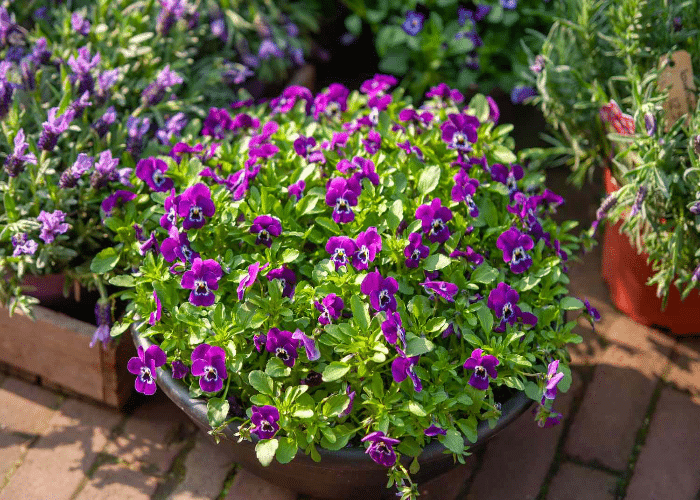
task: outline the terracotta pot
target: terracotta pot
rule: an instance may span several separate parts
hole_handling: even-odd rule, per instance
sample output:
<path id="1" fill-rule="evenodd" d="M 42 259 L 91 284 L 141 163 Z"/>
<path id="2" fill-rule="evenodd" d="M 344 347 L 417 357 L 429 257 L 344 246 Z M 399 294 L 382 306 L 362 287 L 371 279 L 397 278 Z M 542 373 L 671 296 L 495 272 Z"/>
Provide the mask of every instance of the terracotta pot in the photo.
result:
<path id="1" fill-rule="evenodd" d="M 224 430 L 225 439 L 218 445 L 227 446 L 234 461 L 261 478 L 293 491 L 314 497 L 328 499 L 355 499 L 372 500 L 395 497 L 396 490 L 387 488 L 387 469 L 375 463 L 365 452 L 365 448 L 349 447 L 336 452 L 317 448 L 322 459 L 318 464 L 300 450 L 292 462 L 284 465 L 274 461 L 267 467 L 260 466 L 255 454 L 255 443 L 244 441 L 238 443 L 235 434 L 237 427 L 230 426 Z M 169 370 L 157 368 L 157 384 L 169 398 L 189 416 L 198 427 L 205 431 L 211 430 L 207 419 L 207 409 L 205 400 L 190 398 L 188 389 L 181 381 L 172 379 Z M 518 394 L 502 404 L 502 416 L 492 430 L 485 421 L 478 424 L 478 440 L 476 444 L 465 443 L 473 449 L 483 444 L 528 409 L 532 402 L 523 392 Z M 445 449 L 439 442 L 433 442 L 426 447 L 419 458 L 420 470 L 413 478 L 420 484 L 445 472 L 456 466 L 451 455 L 443 453 Z M 149 340 L 141 337 L 132 327 L 131 332 L 135 345 L 147 349 L 151 344 Z"/>
<path id="2" fill-rule="evenodd" d="M 602 267 L 602 276 L 609 286 L 611 299 L 616 307 L 637 322 L 649 326 L 654 326 L 669 330 L 671 335 L 690 335 L 700 333 L 700 293 L 694 291 L 682 302 L 679 291 L 675 286 L 671 286 L 666 308 L 662 310 L 662 299 L 656 296 L 656 287 L 645 284 L 653 274 L 651 265 L 647 264 L 648 253 L 639 254 L 626 235 L 619 232 L 622 221 L 614 225 L 606 227 L 602 245 L 603 254 Z M 604 179 L 607 193 L 614 193 L 620 187 L 606 168 Z"/>

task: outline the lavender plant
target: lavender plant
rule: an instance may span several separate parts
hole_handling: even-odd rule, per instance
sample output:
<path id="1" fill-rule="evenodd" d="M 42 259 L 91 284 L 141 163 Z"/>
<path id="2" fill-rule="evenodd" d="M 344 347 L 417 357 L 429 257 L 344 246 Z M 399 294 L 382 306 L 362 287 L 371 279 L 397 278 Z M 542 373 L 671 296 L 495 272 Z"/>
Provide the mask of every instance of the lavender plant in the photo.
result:
<path id="1" fill-rule="evenodd" d="M 394 0 L 342 0 L 352 13 L 344 22 L 351 36 L 360 36 L 364 24 L 368 24 L 375 38 L 375 46 L 380 59 L 379 69 L 402 78 L 402 84 L 416 101 L 431 87 L 443 82 L 463 92 L 476 84 L 481 92 L 488 92 L 497 86 L 509 93 L 517 81 L 517 73 L 527 65 L 527 57 L 518 44 L 528 29 L 546 30 L 549 25 L 550 8 L 545 0 L 488 0 L 466 3 L 455 0 L 421 2 Z"/>
<path id="2" fill-rule="evenodd" d="M 598 167 L 609 167 L 621 188 L 603 200 L 591 232 L 603 221 L 623 222 L 621 229 L 640 252 L 646 252 L 655 272 L 647 284 L 656 286 L 658 295 L 667 298 L 671 286 L 676 286 L 684 299 L 696 287 L 700 269 L 700 214 L 697 187 L 700 149 L 695 146 L 700 130 L 697 106 L 698 81 L 690 69 L 685 76 L 685 88 L 676 89 L 671 96 L 662 76 L 673 69 L 674 52 L 687 51 L 693 70 L 700 68 L 700 52 L 697 45 L 700 23 L 697 12 L 700 5 L 697 1 L 669 2 L 658 0 L 617 2 L 582 0 L 561 5 L 561 17 L 533 48 L 541 45 L 538 55 L 532 57 L 530 81 L 536 83 L 539 95 L 532 101 L 540 106 L 552 129 L 553 153 L 572 165 L 572 180 L 579 185 Z M 680 105 L 679 98 L 688 106 L 688 113 L 676 112 Z"/>
<path id="3" fill-rule="evenodd" d="M 347 445 L 364 446 L 371 459 L 384 466 L 402 498 L 415 498 L 417 491 L 409 476 L 421 466 L 418 457 L 426 443 L 436 439 L 462 463 L 481 419 L 495 422 L 509 393 L 523 390 L 537 402 L 536 422 L 545 427 L 559 418 L 552 406 L 558 389 L 565 391 L 571 382 L 566 344 L 582 340 L 571 331 L 576 321 L 565 322 L 564 311 L 578 311 L 591 319 L 598 314 L 567 293 L 566 261 L 578 248 L 579 238 L 570 233 L 577 223 L 556 224 L 548 215 L 564 200 L 542 186 L 542 174 L 521 168 L 511 150 L 510 125 L 498 125 L 498 109 L 480 94 L 465 108 L 445 84 L 430 91 L 432 95 L 421 109 L 412 108 L 399 90 L 389 93 L 396 79 L 378 74 L 355 93 L 336 83 L 314 97 L 306 88 L 290 87 L 269 103 L 237 110 L 237 115 L 214 109 L 200 129 L 187 128 L 170 155 L 142 159 L 136 167 L 138 179 L 125 195 L 115 191 L 106 223 L 116 234 L 113 247 L 93 261 L 130 300 L 125 318 L 111 329 L 114 337 L 131 327 L 154 343 L 128 363 L 138 391 L 154 394 L 160 366 L 188 386 L 192 398 L 207 398 L 212 434 L 216 435 L 233 423 L 241 439 L 254 440 L 260 462 L 290 462 L 299 451 L 319 460 L 318 447 L 338 451 Z"/>

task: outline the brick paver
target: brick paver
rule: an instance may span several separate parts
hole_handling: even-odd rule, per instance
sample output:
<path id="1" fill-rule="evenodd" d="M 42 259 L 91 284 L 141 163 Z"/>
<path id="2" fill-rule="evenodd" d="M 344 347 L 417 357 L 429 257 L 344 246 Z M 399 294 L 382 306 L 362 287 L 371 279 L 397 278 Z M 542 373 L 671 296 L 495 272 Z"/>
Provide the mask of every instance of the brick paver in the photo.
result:
<path id="1" fill-rule="evenodd" d="M 158 478 L 119 464 L 110 464 L 99 467 L 74 500 L 150 500 L 158 485 Z"/>
<path id="2" fill-rule="evenodd" d="M 27 437 L 19 436 L 0 430 L 0 491 L 5 481 L 5 476 L 10 474 L 11 470 L 19 463 L 32 439 Z"/>
<path id="3" fill-rule="evenodd" d="M 649 430 L 646 442 L 641 452 L 627 492 L 627 498 L 635 500 L 653 500 L 662 499 L 685 500 L 696 500 L 700 489 L 700 467 L 698 463 L 698 450 L 700 450 L 700 433 L 698 424 L 700 420 L 700 406 L 693 402 L 685 395 L 671 388 L 664 388 L 659 399 Z"/>
<path id="4" fill-rule="evenodd" d="M 681 339 L 677 343 L 667 380 L 681 390 L 689 392 L 693 401 L 700 406 L 700 338 L 696 337 L 695 338 Z"/>
<path id="5" fill-rule="evenodd" d="M 30 434 L 40 434 L 48 425 L 49 420 L 53 415 L 60 400 L 60 396 L 43 388 L 12 377 L 5 380 L 0 390 L 0 430 Z"/>
<path id="6" fill-rule="evenodd" d="M 187 456 L 184 464 L 185 470 L 185 478 L 176 488 L 169 500 L 210 500 L 216 498 L 221 491 L 224 481 L 234 466 L 232 462 L 225 442 L 218 445 L 214 443 L 202 432 L 198 432 L 194 447 Z"/>
<path id="7" fill-rule="evenodd" d="M 550 484 L 547 500 L 614 500 L 618 477 L 602 471 L 570 463 L 563 463 Z"/>
<path id="8" fill-rule="evenodd" d="M 466 458 L 466 463 L 455 468 L 450 471 L 424 483 L 418 485 L 421 500 L 459 500 L 458 496 L 474 472 L 476 465 L 476 459 L 474 454 Z"/>
<path id="9" fill-rule="evenodd" d="M 79 485 L 94 462 L 97 455 L 105 446 L 110 432 L 122 417 L 117 411 L 73 399 L 67 399 L 51 419 L 45 434 L 38 439 L 27 452 L 22 464 L 11 477 L 9 482 L 0 493 L 0 500 L 47 500 L 68 500 Z M 27 484 L 31 484 L 31 490 L 27 490 Z"/>
<path id="10" fill-rule="evenodd" d="M 544 429 L 537 427 L 530 412 L 527 412 L 495 437 L 486 446 L 486 451 L 469 493 L 469 498 L 480 500 L 495 500 L 510 499 L 531 500 L 537 497 L 544 482 L 557 449 L 563 426 Z M 567 418 L 573 403 L 581 388 L 582 382 L 577 373 L 573 372 L 574 379 L 570 390 L 566 393 L 559 395 L 554 408 Z"/>
<path id="11" fill-rule="evenodd" d="M 259 500 L 263 499 L 270 500 L 296 500 L 297 496 L 295 493 L 288 490 L 272 484 L 252 474 L 245 470 L 240 470 L 236 475 L 225 500 Z"/>

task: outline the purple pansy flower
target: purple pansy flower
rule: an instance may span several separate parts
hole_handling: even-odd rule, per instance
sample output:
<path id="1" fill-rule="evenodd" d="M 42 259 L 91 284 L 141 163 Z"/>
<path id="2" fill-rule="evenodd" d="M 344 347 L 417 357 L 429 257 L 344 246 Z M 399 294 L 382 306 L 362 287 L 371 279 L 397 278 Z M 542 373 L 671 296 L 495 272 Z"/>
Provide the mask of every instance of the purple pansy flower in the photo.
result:
<path id="1" fill-rule="evenodd" d="M 259 272 L 265 269 L 269 266 L 269 262 L 261 266 L 259 262 L 255 262 L 248 267 L 248 271 L 246 275 L 242 278 L 237 288 L 237 292 L 238 300 L 243 300 L 244 294 L 246 288 L 250 288 L 255 282 L 257 278 Z"/>
<path id="2" fill-rule="evenodd" d="M 14 249 L 12 254 L 13 258 L 23 254 L 34 255 L 37 249 L 38 249 L 38 245 L 36 241 L 29 239 L 27 233 L 19 233 L 12 236 L 11 241 Z"/>
<path id="3" fill-rule="evenodd" d="M 325 249 L 331 256 L 331 260 L 334 262 L 336 271 L 343 266 L 347 266 L 350 259 L 354 255 L 357 250 L 357 246 L 354 240 L 345 236 L 334 236 L 328 239 Z"/>
<path id="4" fill-rule="evenodd" d="M 376 254 L 381 251 L 382 245 L 381 236 L 378 235 L 376 227 L 370 227 L 365 231 L 360 233 L 356 239 L 355 242 L 357 250 L 352 256 L 352 265 L 358 270 L 363 270 L 368 269 L 369 263 L 374 261 Z"/>
<path id="5" fill-rule="evenodd" d="M 261 244 L 271 248 L 273 237 L 277 237 L 281 234 L 282 230 L 281 222 L 277 218 L 266 215 L 262 215 L 255 218 L 251 226 L 250 231 L 253 234 L 258 234 L 255 242 L 256 246 Z"/>
<path id="6" fill-rule="evenodd" d="M 177 208 L 177 212 L 179 216 L 184 218 L 182 227 L 186 230 L 203 227 L 206 222 L 205 217 L 210 217 L 214 215 L 215 211 L 215 206 L 211 198 L 210 188 L 203 183 L 199 183 L 186 189 L 184 193 L 179 198 Z"/>
<path id="7" fill-rule="evenodd" d="M 277 328 L 271 328 L 266 335 L 265 349 L 283 361 L 286 366 L 293 367 L 298 356 L 297 350 L 299 346 L 300 340 L 293 338 L 293 334 L 288 331 L 280 330 Z"/>
<path id="8" fill-rule="evenodd" d="M 174 181 L 163 174 L 168 170 L 168 166 L 166 162 L 160 159 L 152 157 L 141 159 L 137 164 L 135 171 L 137 177 L 144 181 L 153 191 L 160 192 L 170 191 L 174 186 Z"/>
<path id="9" fill-rule="evenodd" d="M 415 392 L 421 392 L 422 388 L 422 384 L 420 379 L 414 372 L 413 367 L 419 362 L 419 356 L 407 357 L 401 349 L 396 348 L 399 354 L 399 356 L 393 360 L 391 368 L 393 380 L 397 383 L 400 383 L 408 377 L 411 379 Z"/>
<path id="10" fill-rule="evenodd" d="M 520 165 L 514 164 L 509 168 L 501 164 L 495 164 L 490 167 L 491 175 L 493 180 L 501 183 L 507 186 L 509 191 L 510 197 L 512 201 L 517 190 L 518 190 L 516 181 L 522 179 L 524 175 L 524 171 Z"/>
<path id="11" fill-rule="evenodd" d="M 494 379 L 497 378 L 497 371 L 495 367 L 499 364 L 499 360 L 494 355 L 483 355 L 482 349 L 474 349 L 470 358 L 467 359 L 463 365 L 465 369 L 474 371 L 467 383 L 478 390 L 486 390 L 489 385 L 489 377 Z"/>
<path id="12" fill-rule="evenodd" d="M 129 191 L 123 190 L 116 190 L 114 193 L 108 196 L 102 201 L 101 206 L 103 211 L 107 217 L 111 216 L 112 211 L 117 205 L 133 200 L 136 196 L 136 194 Z"/>
<path id="13" fill-rule="evenodd" d="M 471 247 L 467 245 L 466 251 L 457 250 L 457 249 L 450 253 L 450 258 L 457 258 L 464 257 L 469 263 L 473 264 L 472 268 L 477 266 L 484 262 L 484 256 L 478 253 Z"/>
<path id="14" fill-rule="evenodd" d="M 397 79 L 391 75 L 379 74 L 375 74 L 373 78 L 363 82 L 360 88 L 361 92 L 370 96 L 373 96 L 384 92 L 392 86 L 397 84 Z"/>
<path id="15" fill-rule="evenodd" d="M 455 185 L 452 189 L 451 194 L 453 202 L 465 202 L 469 211 L 469 215 L 472 217 L 478 217 L 479 211 L 473 199 L 476 189 L 479 185 L 479 180 L 470 178 L 467 172 L 461 169 L 454 177 Z"/>
<path id="16" fill-rule="evenodd" d="M 510 268 L 513 273 L 520 274 L 526 271 L 532 264 L 532 257 L 526 252 L 534 247 L 534 243 L 531 237 L 526 234 L 522 234 L 516 227 L 511 227 L 500 235 L 497 240 L 496 245 L 498 249 L 502 250 L 504 262 L 510 263 Z"/>
<path id="17" fill-rule="evenodd" d="M 433 423 L 430 427 L 426 428 L 424 431 L 424 435 L 428 437 L 434 437 L 438 435 L 446 435 L 447 431 L 446 430 L 441 428 Z"/>
<path id="18" fill-rule="evenodd" d="M 26 151 L 29 145 L 26 139 L 23 129 L 19 129 L 14 138 L 14 148 L 12 153 L 6 159 L 4 167 L 10 177 L 14 177 L 20 174 L 24 169 L 24 164 L 28 163 L 36 165 L 37 161 L 36 156 L 32 153 L 25 154 Z"/>
<path id="19" fill-rule="evenodd" d="M 288 193 L 290 197 L 295 197 L 298 202 L 303 195 L 304 189 L 305 191 L 306 184 L 304 180 L 300 180 L 295 183 L 290 185 L 288 188 Z"/>
<path id="20" fill-rule="evenodd" d="M 220 264 L 214 260 L 208 259 L 203 261 L 197 256 L 193 261 L 191 269 L 185 272 L 181 280 L 181 287 L 187 289 L 191 289 L 192 291 L 189 297 L 189 302 L 196 306 L 211 306 L 215 301 L 215 295 L 212 290 L 218 290 L 218 281 L 223 274 Z"/>
<path id="21" fill-rule="evenodd" d="M 174 360 L 171 364 L 172 378 L 177 379 L 181 379 L 185 377 L 189 371 L 186 365 L 182 361 L 178 360 Z"/>
<path id="22" fill-rule="evenodd" d="M 191 369 L 192 376 L 200 377 L 199 384 L 202 391 L 212 393 L 220 391 L 223 386 L 223 380 L 227 379 L 227 374 L 225 360 L 225 352 L 223 348 L 216 346 L 211 346 L 205 343 L 200 345 L 195 348 L 191 355 L 192 364 Z"/>
<path id="23" fill-rule="evenodd" d="M 306 336 L 301 330 L 297 329 L 292 335 L 292 339 L 301 342 L 305 349 L 305 352 L 309 361 L 314 361 L 320 359 L 320 352 L 313 338 Z"/>
<path id="24" fill-rule="evenodd" d="M 415 36 L 422 30 L 425 17 L 423 14 L 413 11 L 407 11 L 405 19 L 402 25 L 403 30 L 410 36 Z"/>
<path id="25" fill-rule="evenodd" d="M 475 143 L 478 139 L 477 130 L 480 124 L 478 119 L 474 116 L 462 114 L 448 114 L 448 120 L 441 125 L 442 135 L 442 139 L 447 143 L 449 147 L 463 153 L 472 150 L 470 143 Z"/>
<path id="26" fill-rule="evenodd" d="M 427 257 L 429 253 L 429 247 L 422 244 L 422 236 L 418 233 L 411 233 L 409 236 L 409 244 L 404 250 L 404 254 L 406 257 L 405 265 L 410 268 L 417 268 L 419 265 L 421 260 Z"/>
<path id="27" fill-rule="evenodd" d="M 378 152 L 381 146 L 381 136 L 378 132 L 374 130 L 370 130 L 368 133 L 367 138 L 362 140 L 366 152 L 370 155 L 372 155 Z"/>
<path id="28" fill-rule="evenodd" d="M 212 137 L 217 140 L 223 140 L 227 131 L 233 129 L 233 121 L 227 110 L 223 108 L 214 108 L 212 107 L 203 123 L 201 134 L 203 135 Z"/>
<path id="29" fill-rule="evenodd" d="M 186 232 L 179 232 L 176 226 L 172 226 L 169 231 L 169 237 L 163 240 L 163 241 L 160 245 L 160 251 L 166 261 L 170 263 L 174 262 L 177 259 L 184 263 L 191 263 L 196 258 L 200 257 L 199 253 L 192 250 L 188 236 Z"/>
<path id="30" fill-rule="evenodd" d="M 539 403 L 536 408 L 533 408 L 532 412 L 535 417 L 535 421 L 539 427 L 543 428 L 547 428 L 552 427 L 556 425 L 560 422 L 563 417 L 562 414 L 554 411 Z"/>
<path id="31" fill-rule="evenodd" d="M 498 106 L 495 100 L 491 96 L 487 96 L 486 99 L 489 106 L 489 119 L 492 123 L 497 124 L 499 120 L 500 116 L 500 111 Z"/>
<path id="32" fill-rule="evenodd" d="M 420 161 L 424 161 L 424 156 L 422 150 L 417 146 L 412 146 L 408 138 L 406 141 L 397 143 L 397 146 L 403 150 L 404 150 L 407 155 L 415 154 Z"/>
<path id="33" fill-rule="evenodd" d="M 354 184 L 361 186 L 362 179 L 367 178 L 373 185 L 378 186 L 379 184 L 379 177 L 375 170 L 375 166 L 373 161 L 355 156 L 353 163 L 359 166 L 359 170 L 354 172 L 350 180 Z"/>
<path id="34" fill-rule="evenodd" d="M 152 326 L 161 319 L 162 311 L 162 305 L 160 300 L 155 290 L 153 292 L 153 296 L 156 307 L 156 310 L 150 314 L 149 320 L 149 324 Z"/>
<path id="35" fill-rule="evenodd" d="M 332 293 L 323 298 L 321 302 L 317 301 L 314 302 L 315 308 L 321 312 L 321 314 L 318 319 L 319 323 L 324 325 L 329 324 L 335 319 L 338 319 L 344 307 L 343 299 Z"/>
<path id="36" fill-rule="evenodd" d="M 151 249 L 156 257 L 159 252 L 159 247 L 155 231 L 150 232 L 150 237 L 143 241 L 139 247 L 140 254 L 145 255 Z M 134 225 L 135 228 L 138 228 L 137 233 L 137 238 L 141 242 L 140 226 Z"/>
<path id="37" fill-rule="evenodd" d="M 390 438 L 384 435 L 383 431 L 375 431 L 362 438 L 362 442 L 370 441 L 370 444 L 366 451 L 375 462 L 386 467 L 392 467 L 396 462 L 396 454 L 393 448 L 394 445 L 398 445 L 400 441 L 396 439 Z"/>
<path id="38" fill-rule="evenodd" d="M 278 409 L 274 406 L 266 405 L 262 407 L 252 406 L 252 410 L 251 421 L 255 427 L 250 431 L 260 439 L 269 439 L 273 437 L 279 429 L 279 425 L 277 423 L 280 417 Z"/>
<path id="39" fill-rule="evenodd" d="M 451 89 L 446 83 L 441 83 L 436 86 L 430 88 L 430 89 L 426 94 L 426 98 L 437 97 L 445 101 L 449 99 L 455 103 L 459 103 L 463 101 L 464 97 L 462 93 L 456 89 Z"/>
<path id="40" fill-rule="evenodd" d="M 584 299 L 584 304 L 586 308 L 586 314 L 589 320 L 592 327 L 593 331 L 595 331 L 595 322 L 600 321 L 601 316 L 597 309 L 591 305 L 588 299 Z M 698 280 L 693 280 L 696 281 Z"/>
<path id="41" fill-rule="evenodd" d="M 338 83 L 334 83 L 330 85 L 325 93 L 319 93 L 314 100 L 314 119 L 318 120 L 320 115 L 323 114 L 328 117 L 339 117 L 342 112 L 346 111 L 347 107 L 347 98 L 349 94 L 348 88 Z"/>
<path id="42" fill-rule="evenodd" d="M 500 322 L 498 326 L 494 328 L 494 332 L 504 332 L 507 324 L 513 325 L 520 319 L 523 323 L 531 326 L 537 324 L 537 317 L 531 313 L 523 312 L 517 304 L 519 297 L 518 292 L 502 281 L 498 284 L 496 289 L 491 290 L 487 302 L 487 306 L 493 310 Z"/>
<path id="43" fill-rule="evenodd" d="M 284 265 L 282 267 L 274 269 L 268 272 L 267 277 L 268 281 L 271 281 L 275 279 L 279 280 L 283 289 L 282 294 L 284 297 L 293 298 L 297 281 L 295 273 Z"/>
<path id="44" fill-rule="evenodd" d="M 450 236 L 450 232 L 446 223 L 452 219 L 453 215 L 450 209 L 442 206 L 441 198 L 434 198 L 429 205 L 427 204 L 421 205 L 416 211 L 415 217 L 421 220 L 422 226 L 422 231 L 426 234 L 431 242 L 435 242 L 442 243 L 448 240 Z"/>
<path id="45" fill-rule="evenodd" d="M 157 377 L 156 368 L 162 366 L 167 360 L 165 353 L 158 345 L 152 345 L 144 352 L 143 347 L 139 346 L 137 350 L 138 357 L 133 357 L 128 361 L 127 370 L 131 373 L 137 376 L 135 380 L 135 389 L 139 392 L 148 395 L 154 394 L 156 390 L 156 381 Z"/>
<path id="46" fill-rule="evenodd" d="M 545 388 L 543 396 L 545 399 L 554 400 L 557 395 L 557 386 L 560 381 L 564 378 L 564 373 L 558 372 L 559 364 L 559 360 L 555 360 L 548 364 L 548 372 L 545 378 Z"/>
<path id="47" fill-rule="evenodd" d="M 175 196 L 175 190 L 171 188 L 171 193 L 167 196 L 164 202 L 165 213 L 160 219 L 159 223 L 164 229 L 169 230 L 177 223 L 177 209 L 179 202 L 179 196 Z"/>
<path id="48" fill-rule="evenodd" d="M 454 302 L 454 297 L 459 290 L 458 286 L 452 283 L 443 281 L 433 281 L 429 280 L 419 284 L 424 287 L 426 291 L 434 297 L 434 294 L 438 295 L 449 302 Z"/>
<path id="49" fill-rule="evenodd" d="M 401 317 L 398 312 L 393 312 L 387 311 L 387 318 L 381 325 L 381 329 L 388 343 L 395 344 L 400 339 L 405 349 L 406 343 L 405 329 L 403 329 Z"/>
<path id="50" fill-rule="evenodd" d="M 349 384 L 346 388 L 346 394 L 349 398 L 349 402 L 348 407 L 339 414 L 339 418 L 343 418 L 349 415 L 352 411 L 353 406 L 355 397 L 356 396 L 356 392 L 351 390 L 351 386 Z"/>
<path id="51" fill-rule="evenodd" d="M 362 282 L 361 287 L 361 293 L 369 296 L 371 306 L 377 311 L 388 311 L 395 312 L 397 305 L 396 299 L 394 295 L 398 290 L 398 282 L 392 277 L 383 278 L 379 271 L 369 272 Z"/>
<path id="52" fill-rule="evenodd" d="M 271 100 L 270 103 L 273 114 L 278 113 L 286 113 L 292 110 L 300 98 L 306 102 L 306 113 L 309 114 L 313 96 L 310 90 L 304 86 L 293 85 L 286 88 L 279 97 Z"/>
<path id="53" fill-rule="evenodd" d="M 337 177 L 330 180 L 327 186 L 326 201 L 326 205 L 334 207 L 332 216 L 335 223 L 345 223 L 353 221 L 355 217 L 352 207 L 357 205 L 357 200 L 361 192 L 361 188 L 358 182 L 352 178 L 348 180 L 341 177 Z"/>
<path id="54" fill-rule="evenodd" d="M 250 139 L 249 144 L 249 148 L 256 147 L 268 141 L 271 136 L 279 129 L 279 124 L 274 121 L 269 121 L 263 125 L 261 133 L 254 136 Z"/>
<path id="55" fill-rule="evenodd" d="M 42 210 L 37 218 L 38 221 L 42 223 L 40 237 L 44 242 L 48 244 L 53 242 L 56 235 L 63 234 L 68 231 L 70 225 L 64 222 L 66 214 L 60 210 L 55 210 L 52 214 Z"/>

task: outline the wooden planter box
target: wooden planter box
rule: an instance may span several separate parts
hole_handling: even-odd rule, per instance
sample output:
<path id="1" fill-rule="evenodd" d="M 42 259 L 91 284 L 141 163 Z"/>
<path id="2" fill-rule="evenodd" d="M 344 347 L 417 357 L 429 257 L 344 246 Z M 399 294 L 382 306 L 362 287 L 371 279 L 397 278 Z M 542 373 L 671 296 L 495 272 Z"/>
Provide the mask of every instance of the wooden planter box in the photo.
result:
<path id="1" fill-rule="evenodd" d="M 34 306 L 35 322 L 17 311 L 11 318 L 7 309 L 0 307 L 0 369 L 29 376 L 41 384 L 93 399 L 114 407 L 121 408 L 134 390 L 134 377 L 125 369 L 129 358 L 137 354 L 129 337 L 106 350 L 100 345 L 90 348 L 89 344 L 96 327 L 92 325 L 40 306 Z"/>

